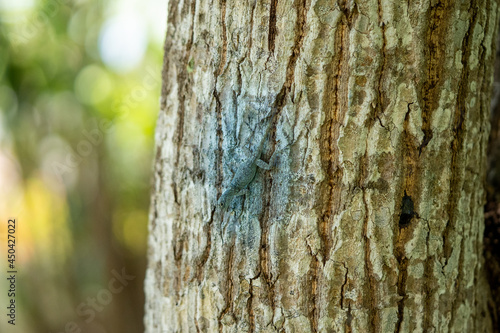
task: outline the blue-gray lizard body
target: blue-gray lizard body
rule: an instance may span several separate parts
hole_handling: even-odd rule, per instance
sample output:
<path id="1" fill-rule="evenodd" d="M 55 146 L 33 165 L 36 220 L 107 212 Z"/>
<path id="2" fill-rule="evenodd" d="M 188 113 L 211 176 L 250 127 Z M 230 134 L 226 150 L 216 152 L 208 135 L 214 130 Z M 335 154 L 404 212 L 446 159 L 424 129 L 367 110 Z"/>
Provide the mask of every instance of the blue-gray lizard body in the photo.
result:
<path id="1" fill-rule="evenodd" d="M 274 114 L 270 116 L 269 122 L 263 135 L 259 143 L 256 147 L 251 157 L 250 157 L 239 166 L 228 188 L 221 196 L 218 201 L 218 205 L 223 209 L 227 209 L 233 198 L 240 195 L 244 194 L 248 191 L 247 186 L 251 183 L 255 176 L 258 167 L 269 171 L 274 164 L 275 155 L 272 156 L 269 163 L 267 163 L 260 159 L 261 154 L 274 118 Z"/>

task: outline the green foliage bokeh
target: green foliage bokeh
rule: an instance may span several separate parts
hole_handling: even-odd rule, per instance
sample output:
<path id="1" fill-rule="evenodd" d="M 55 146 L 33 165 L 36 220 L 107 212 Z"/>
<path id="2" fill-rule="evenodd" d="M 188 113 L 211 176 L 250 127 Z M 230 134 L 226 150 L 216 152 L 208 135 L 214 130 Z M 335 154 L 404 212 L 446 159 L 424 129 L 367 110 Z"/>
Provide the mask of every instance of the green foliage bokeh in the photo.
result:
<path id="1" fill-rule="evenodd" d="M 121 2 L 46 0 L 36 2 L 25 8 L 0 8 L 0 190 L 1 228 L 6 229 L 7 218 L 14 217 L 18 220 L 17 265 L 19 269 L 17 301 L 19 317 L 15 327 L 21 332 L 66 332 L 75 327 L 83 332 L 142 332 L 143 291 L 151 170 L 153 157 L 154 131 L 159 99 L 162 54 L 161 41 L 153 39 L 154 31 L 149 27 L 142 59 L 132 67 L 120 71 L 103 60 L 99 43 L 105 23 L 120 12 Z M 104 298 L 115 273 L 123 270 L 135 277 L 121 292 L 111 293 L 112 299 Z M 12 329 L 2 320 L 0 330 Z M 95 298 L 100 308 L 90 306 Z M 166 15 L 166 8 L 155 8 L 162 12 Z M 7 288 L 2 280 L 0 288 Z"/>

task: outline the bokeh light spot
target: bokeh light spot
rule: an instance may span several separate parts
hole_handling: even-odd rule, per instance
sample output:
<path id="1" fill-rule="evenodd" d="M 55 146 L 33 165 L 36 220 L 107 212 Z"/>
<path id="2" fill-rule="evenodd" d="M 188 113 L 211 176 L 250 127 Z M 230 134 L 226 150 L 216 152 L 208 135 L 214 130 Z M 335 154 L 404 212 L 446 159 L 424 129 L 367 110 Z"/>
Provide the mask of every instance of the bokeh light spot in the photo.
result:
<path id="1" fill-rule="evenodd" d="M 101 102 L 107 98 L 111 92 L 112 88 L 112 81 L 110 78 L 108 73 L 97 65 L 89 65 L 80 71 L 80 72 L 75 80 L 75 93 L 79 101 L 91 105 L 95 105 Z"/>
<path id="2" fill-rule="evenodd" d="M 108 20 L 103 26 L 99 40 L 99 49 L 102 60 L 108 67 L 117 72 L 126 72 L 136 67 L 141 61 L 147 48 L 147 31 L 143 21 L 135 15 L 131 13 L 123 13 Z"/>

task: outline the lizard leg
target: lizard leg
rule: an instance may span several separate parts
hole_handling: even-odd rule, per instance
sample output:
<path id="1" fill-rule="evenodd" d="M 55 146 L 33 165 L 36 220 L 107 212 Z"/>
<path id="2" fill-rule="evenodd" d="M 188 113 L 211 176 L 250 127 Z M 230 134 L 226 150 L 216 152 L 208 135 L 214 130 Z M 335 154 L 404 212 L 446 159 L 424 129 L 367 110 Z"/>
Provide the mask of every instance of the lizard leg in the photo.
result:
<path id="1" fill-rule="evenodd" d="M 271 157 L 268 163 L 260 159 L 256 159 L 255 164 L 260 168 L 261 168 L 265 170 L 271 170 L 271 169 L 276 167 L 277 165 L 278 158 L 279 152 L 277 151 L 275 151 Z"/>
<path id="2" fill-rule="evenodd" d="M 286 146 L 281 148 L 277 148 L 273 153 L 269 161 L 269 163 L 267 163 L 259 159 L 255 161 L 256 165 L 263 169 L 268 170 L 269 170 L 276 167 L 278 163 L 278 159 L 279 155 L 282 155 L 284 149 L 285 150 L 288 146 L 289 145 Z"/>
<path id="3" fill-rule="evenodd" d="M 234 195 L 235 197 L 238 196 L 245 195 L 249 190 L 247 188 L 243 188 L 245 189 L 242 189 Z"/>
<path id="4" fill-rule="evenodd" d="M 255 162 L 255 163 L 258 167 L 266 170 L 270 170 L 273 166 L 270 162 L 269 164 L 263 161 L 264 160 L 257 159 Z"/>

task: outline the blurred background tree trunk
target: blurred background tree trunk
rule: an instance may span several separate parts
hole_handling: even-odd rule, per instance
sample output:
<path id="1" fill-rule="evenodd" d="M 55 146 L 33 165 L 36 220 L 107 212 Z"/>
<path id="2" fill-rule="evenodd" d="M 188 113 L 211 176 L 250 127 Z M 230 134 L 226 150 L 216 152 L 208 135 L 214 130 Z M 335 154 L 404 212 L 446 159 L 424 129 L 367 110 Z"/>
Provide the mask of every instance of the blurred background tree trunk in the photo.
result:
<path id="1" fill-rule="evenodd" d="M 483 246 L 486 158 L 489 129 L 489 113 L 498 12 L 498 0 L 461 2 L 443 1 L 419 2 L 358 1 L 222 2 L 170 1 L 164 65 L 161 107 L 156 134 L 157 146 L 149 231 L 149 261 L 146 277 L 146 332 L 442 332 L 446 331 L 493 332 L 496 316 L 484 267 Z M 276 170 L 258 172 L 246 195 L 235 199 L 227 212 L 216 207 L 217 200 L 228 185 L 247 148 L 253 150 L 266 124 L 262 121 L 273 105 L 278 109 L 263 156 L 266 162 L 273 152 L 280 154 Z"/>
<path id="2" fill-rule="evenodd" d="M 497 33 L 496 42 L 497 49 L 496 53 L 494 83 L 492 94 L 491 107 L 491 130 L 489 139 L 487 156 L 488 158 L 488 169 L 486 185 L 487 198 L 487 202 L 485 206 L 485 218 L 484 247 L 485 261 L 488 279 L 492 290 L 493 301 L 491 304 L 492 312 L 496 314 L 494 318 L 495 331 L 500 331 L 500 325 L 498 316 L 500 315 L 500 214 L 500 112 L 500 34 Z"/>
<path id="3" fill-rule="evenodd" d="M 146 268 L 146 246 L 154 127 L 157 119 L 160 71 L 153 68 L 160 66 L 163 37 L 157 38 L 155 32 L 164 31 L 163 22 L 167 20 L 162 1 L 152 2 L 147 8 L 136 1 L 119 2 L 93 1 L 86 2 L 33 0 L 24 3 L 3 1 L 0 7 L 0 228 L 0 248 L 7 250 L 7 220 L 15 217 L 17 224 L 15 263 L 4 261 L 2 268 L 6 273 L 8 264 L 15 265 L 17 290 L 15 294 L 17 318 L 15 329 L 5 320 L 0 321 L 0 332 L 53 332 L 134 333 L 143 331 L 144 303 L 143 281 Z M 117 285 L 116 276 L 123 270 L 135 279 Z M 0 290 L 8 290 L 10 283 L 6 278 L 0 278 Z M 13 295 L 1 292 L 0 303 L 6 304 Z"/>

